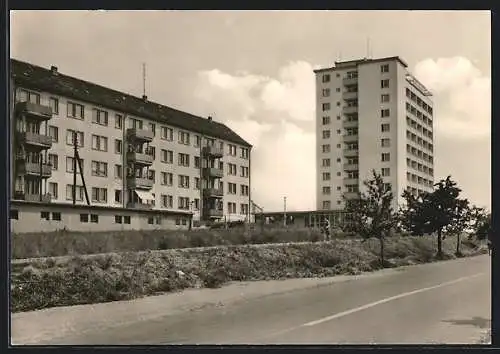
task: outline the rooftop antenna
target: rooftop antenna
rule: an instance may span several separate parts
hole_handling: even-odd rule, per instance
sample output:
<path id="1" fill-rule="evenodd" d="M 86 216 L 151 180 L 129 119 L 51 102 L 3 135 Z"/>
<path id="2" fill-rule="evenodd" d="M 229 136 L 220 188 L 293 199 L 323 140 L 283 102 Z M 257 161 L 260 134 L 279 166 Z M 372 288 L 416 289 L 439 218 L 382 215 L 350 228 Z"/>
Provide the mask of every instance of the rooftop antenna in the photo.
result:
<path id="1" fill-rule="evenodd" d="M 370 37 L 367 37 L 367 49 L 366 47 L 367 52 L 366 54 L 368 59 L 371 59 L 372 57 L 370 42 Z"/>
<path id="2" fill-rule="evenodd" d="M 146 97 L 146 63 L 143 63 L 143 98 Z"/>

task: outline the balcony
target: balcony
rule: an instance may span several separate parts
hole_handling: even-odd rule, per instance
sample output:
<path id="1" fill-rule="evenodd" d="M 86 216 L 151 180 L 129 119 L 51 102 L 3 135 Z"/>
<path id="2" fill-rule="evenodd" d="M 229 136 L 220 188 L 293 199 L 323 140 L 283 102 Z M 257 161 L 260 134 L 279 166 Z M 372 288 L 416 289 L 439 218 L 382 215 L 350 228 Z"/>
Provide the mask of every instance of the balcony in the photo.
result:
<path id="1" fill-rule="evenodd" d="M 214 188 L 208 188 L 203 190 L 203 195 L 204 197 L 213 198 L 222 198 L 223 196 L 223 191 L 222 189 Z"/>
<path id="2" fill-rule="evenodd" d="M 127 161 L 136 165 L 144 166 L 148 166 L 152 165 L 154 161 L 154 157 L 150 154 L 135 152 L 128 152 L 127 155 Z"/>
<path id="3" fill-rule="evenodd" d="M 358 106 L 343 106 L 342 110 L 343 114 L 353 114 L 358 112 Z"/>
<path id="4" fill-rule="evenodd" d="M 152 142 L 154 137 L 154 133 L 152 131 L 141 129 L 131 128 L 127 130 L 127 138 L 133 140 L 140 142 Z"/>
<path id="5" fill-rule="evenodd" d="M 343 79 L 343 85 L 346 86 L 357 85 L 358 81 L 358 77 L 346 77 L 344 78 Z"/>
<path id="6" fill-rule="evenodd" d="M 211 177 L 214 178 L 222 178 L 223 176 L 223 170 L 218 168 L 204 168 L 203 171 L 205 176 Z"/>
<path id="7" fill-rule="evenodd" d="M 207 212 L 207 216 L 210 218 L 222 218 L 223 216 L 223 212 L 222 210 L 214 209 L 208 209 Z"/>
<path id="8" fill-rule="evenodd" d="M 344 197 L 347 199 L 355 199 L 359 198 L 359 193 L 357 192 L 344 192 Z"/>
<path id="9" fill-rule="evenodd" d="M 52 198 L 50 194 L 42 194 L 41 199 L 40 198 L 40 194 L 27 193 L 18 191 L 14 193 L 14 195 L 12 199 L 17 200 L 22 200 L 28 202 L 29 202 L 50 203 Z"/>
<path id="10" fill-rule="evenodd" d="M 144 210 L 152 210 L 153 206 L 152 204 L 146 204 L 138 202 L 130 202 L 126 204 L 127 209 Z"/>
<path id="11" fill-rule="evenodd" d="M 213 146 L 206 146 L 202 148 L 202 153 L 204 156 L 208 156 L 216 158 L 222 158 L 224 154 L 223 151 L 223 149 Z"/>
<path id="12" fill-rule="evenodd" d="M 352 178 L 346 177 L 343 179 L 344 185 L 358 185 L 359 183 L 359 179 L 357 178 Z"/>
<path id="13" fill-rule="evenodd" d="M 349 171 L 354 171 L 359 170 L 359 165 L 357 164 L 344 164 L 343 167 L 344 170 Z"/>
<path id="14" fill-rule="evenodd" d="M 356 99 L 358 97 L 358 93 L 357 91 L 353 92 L 348 91 L 344 91 L 342 94 L 342 98 L 345 100 L 349 100 Z"/>
<path id="15" fill-rule="evenodd" d="M 50 107 L 37 104 L 29 102 L 20 102 L 16 104 L 16 113 L 24 115 L 36 120 L 41 121 L 46 121 L 52 119 L 52 110 Z"/>
<path id="16" fill-rule="evenodd" d="M 343 137 L 343 141 L 347 143 L 350 142 L 355 142 L 359 140 L 359 138 L 358 134 L 352 135 L 344 134 Z"/>
<path id="17" fill-rule="evenodd" d="M 359 150 L 357 149 L 344 149 L 343 155 L 346 157 L 355 157 L 359 155 Z"/>
<path id="18" fill-rule="evenodd" d="M 344 119 L 342 123 L 343 128 L 351 128 L 358 127 L 358 125 L 359 125 L 357 120 L 354 121 L 350 120 Z"/>
<path id="19" fill-rule="evenodd" d="M 131 189 L 140 189 L 149 190 L 153 188 L 154 182 L 152 179 L 146 178 L 136 177 L 132 176 L 127 178 L 127 187 Z"/>
<path id="20" fill-rule="evenodd" d="M 29 162 L 23 159 L 18 159 L 17 164 L 18 162 L 19 173 L 29 176 L 46 178 L 50 178 L 52 175 L 52 166 L 49 164 L 43 162 L 41 166 L 37 161 L 37 163 Z"/>
<path id="21" fill-rule="evenodd" d="M 19 132 L 18 135 L 20 141 L 25 144 L 31 146 L 36 147 L 42 150 L 45 149 L 49 149 L 52 147 L 52 143 L 53 143 L 52 137 L 45 135 L 29 132 Z"/>

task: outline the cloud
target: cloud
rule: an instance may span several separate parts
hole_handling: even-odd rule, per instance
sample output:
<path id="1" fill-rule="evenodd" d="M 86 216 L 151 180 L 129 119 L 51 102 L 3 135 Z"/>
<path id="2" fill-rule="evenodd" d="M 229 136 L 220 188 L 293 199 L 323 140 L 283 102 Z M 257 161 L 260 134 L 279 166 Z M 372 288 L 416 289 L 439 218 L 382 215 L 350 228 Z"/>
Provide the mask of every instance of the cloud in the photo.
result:
<path id="1" fill-rule="evenodd" d="M 225 123 L 254 145 L 252 156 L 252 199 L 267 210 L 281 210 L 283 206 L 283 197 L 287 196 L 287 209 L 292 210 L 315 209 L 315 160 L 314 111 L 315 93 L 313 67 L 308 63 L 299 61 L 290 63 L 280 69 L 276 78 L 242 72 L 232 75 L 216 69 L 199 72 L 194 92 L 196 98 L 200 100 L 206 111 L 215 112 L 214 116 Z"/>
<path id="2" fill-rule="evenodd" d="M 484 137 L 489 139 L 491 123 L 491 78 L 483 75 L 467 58 L 458 57 L 451 58 L 427 59 L 420 62 L 415 66 L 415 76 L 435 94 L 435 129 L 441 135 L 452 136 L 456 138 L 465 140 Z"/>

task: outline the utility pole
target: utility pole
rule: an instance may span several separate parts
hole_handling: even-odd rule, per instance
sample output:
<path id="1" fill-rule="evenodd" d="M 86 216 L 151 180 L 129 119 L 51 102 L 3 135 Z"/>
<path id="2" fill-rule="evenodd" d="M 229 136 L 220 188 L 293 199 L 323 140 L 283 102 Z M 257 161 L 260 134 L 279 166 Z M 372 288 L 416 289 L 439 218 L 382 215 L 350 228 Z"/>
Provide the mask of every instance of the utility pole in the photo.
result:
<path id="1" fill-rule="evenodd" d="M 285 228 L 287 226 L 287 222 L 286 220 L 287 216 L 286 211 L 286 201 L 287 197 L 285 195 L 284 200 L 284 224 Z"/>

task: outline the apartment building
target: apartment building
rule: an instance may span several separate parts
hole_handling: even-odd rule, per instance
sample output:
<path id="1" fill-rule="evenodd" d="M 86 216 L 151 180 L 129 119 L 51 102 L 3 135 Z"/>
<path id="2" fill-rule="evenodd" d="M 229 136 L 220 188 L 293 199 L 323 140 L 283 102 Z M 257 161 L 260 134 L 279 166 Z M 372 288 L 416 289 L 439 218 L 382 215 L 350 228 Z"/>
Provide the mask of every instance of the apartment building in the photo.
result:
<path id="1" fill-rule="evenodd" d="M 55 65 L 47 69 L 11 58 L 11 130 L 12 142 L 11 179 L 11 198 L 17 212 L 21 205 L 32 211 L 42 206 L 48 211 L 41 218 L 60 227 L 77 229 L 76 225 L 63 225 L 60 213 L 68 213 L 76 207 L 115 214 L 108 223 L 124 224 L 126 219 L 115 213 L 120 210 L 146 220 L 148 225 L 163 227 L 160 219 L 175 220 L 175 226 L 187 226 L 186 215 L 202 222 L 218 220 L 247 220 L 249 216 L 250 194 L 250 154 L 252 146 L 228 127 L 212 119 L 200 117 L 149 101 L 146 96 L 139 98 L 60 73 Z M 21 223 L 18 211 L 12 219 L 18 220 L 18 229 Z M 75 142 L 80 159 L 75 159 Z M 50 210 L 58 209 L 54 220 Z M 82 217 L 82 223 L 88 223 L 88 217 Z M 113 225 L 104 225 L 99 228 L 107 228 Z M 165 222 L 169 228 L 173 223 Z"/>
<path id="2" fill-rule="evenodd" d="M 343 197 L 353 198 L 363 185 L 363 180 L 370 178 L 373 168 L 382 175 L 388 188 L 391 188 L 395 196 L 394 208 L 402 201 L 401 195 L 406 188 L 416 195 L 425 191 L 432 191 L 434 181 L 433 130 L 433 105 L 431 93 L 408 71 L 406 63 L 400 57 L 386 57 L 388 58 L 354 60 L 335 63 L 334 67 L 315 70 L 316 80 L 316 179 L 317 209 L 322 210 L 340 209 L 344 207 Z"/>

